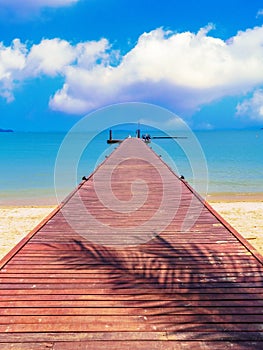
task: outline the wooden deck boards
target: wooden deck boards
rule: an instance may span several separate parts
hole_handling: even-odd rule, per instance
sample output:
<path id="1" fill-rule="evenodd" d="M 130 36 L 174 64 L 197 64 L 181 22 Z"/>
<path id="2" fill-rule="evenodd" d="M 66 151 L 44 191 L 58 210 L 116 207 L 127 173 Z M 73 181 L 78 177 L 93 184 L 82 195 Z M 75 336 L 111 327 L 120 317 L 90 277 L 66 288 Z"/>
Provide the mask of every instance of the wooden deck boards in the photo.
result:
<path id="1" fill-rule="evenodd" d="M 0 349 L 7 349 L 148 349 L 178 350 L 185 349 L 263 349 L 263 261 L 261 256 L 206 203 L 184 182 L 179 179 L 140 139 L 127 139 L 117 149 L 96 171 L 88 180 L 83 182 L 67 199 L 63 204 L 2 260 L 0 278 Z M 109 172 L 113 192 L 118 200 L 107 206 L 112 197 L 107 191 Z M 98 190 L 104 192 L 104 203 L 97 199 Z M 131 192 L 131 183 L 139 178 L 145 181 L 136 183 Z M 124 212 L 128 202 L 132 210 Z"/>

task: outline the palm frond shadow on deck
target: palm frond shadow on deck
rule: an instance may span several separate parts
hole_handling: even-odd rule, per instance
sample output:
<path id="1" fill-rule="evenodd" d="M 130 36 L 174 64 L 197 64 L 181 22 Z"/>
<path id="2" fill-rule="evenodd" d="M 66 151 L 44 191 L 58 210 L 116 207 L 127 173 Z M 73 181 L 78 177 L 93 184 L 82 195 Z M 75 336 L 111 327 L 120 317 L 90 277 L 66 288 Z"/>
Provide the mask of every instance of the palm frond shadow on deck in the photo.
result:
<path id="1" fill-rule="evenodd" d="M 262 327 L 262 305 L 256 289 L 262 287 L 263 274 L 262 267 L 256 265 L 244 264 L 240 267 L 239 257 L 214 254 L 206 248 L 201 249 L 193 244 L 190 251 L 183 248 L 176 248 L 163 237 L 158 236 L 149 242 L 136 247 L 125 248 L 107 247 L 79 239 L 72 240 L 68 251 L 59 256 L 59 260 L 67 265 L 69 269 L 96 271 L 96 275 L 99 279 L 96 283 L 96 287 L 111 289 L 113 297 L 119 293 L 126 294 L 126 300 L 133 300 L 135 307 L 145 314 L 148 321 L 157 331 L 165 331 L 168 339 L 222 341 L 243 344 L 246 350 L 249 343 L 250 350 L 259 349 L 258 342 L 263 342 Z M 152 302 L 145 306 L 147 300 Z M 131 310 L 127 308 L 127 315 Z"/>

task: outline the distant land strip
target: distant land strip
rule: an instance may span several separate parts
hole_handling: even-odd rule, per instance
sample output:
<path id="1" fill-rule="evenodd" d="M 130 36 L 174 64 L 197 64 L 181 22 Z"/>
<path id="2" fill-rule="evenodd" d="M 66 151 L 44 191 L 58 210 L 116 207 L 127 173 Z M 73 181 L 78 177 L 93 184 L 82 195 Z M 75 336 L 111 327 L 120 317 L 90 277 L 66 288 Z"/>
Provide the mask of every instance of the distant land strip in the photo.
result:
<path id="1" fill-rule="evenodd" d="M 0 132 L 14 132 L 14 130 L 10 129 L 4 129 L 0 128 Z"/>

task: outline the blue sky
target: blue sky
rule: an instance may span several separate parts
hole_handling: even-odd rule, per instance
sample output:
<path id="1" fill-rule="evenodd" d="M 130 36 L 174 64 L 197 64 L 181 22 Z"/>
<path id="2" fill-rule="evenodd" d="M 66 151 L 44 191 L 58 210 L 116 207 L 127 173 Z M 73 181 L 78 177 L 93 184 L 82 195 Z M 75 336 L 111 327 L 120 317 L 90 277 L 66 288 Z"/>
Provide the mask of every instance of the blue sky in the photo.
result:
<path id="1" fill-rule="evenodd" d="M 242 128 L 263 127 L 263 4 L 261 0 L 246 1 L 242 0 L 201 1 L 191 0 L 169 0 L 163 1 L 135 0 L 0 0 L 0 128 L 12 128 L 19 131 L 66 131 L 86 114 L 111 104 L 127 102 L 148 102 L 166 108 L 180 116 L 194 129 Z"/>

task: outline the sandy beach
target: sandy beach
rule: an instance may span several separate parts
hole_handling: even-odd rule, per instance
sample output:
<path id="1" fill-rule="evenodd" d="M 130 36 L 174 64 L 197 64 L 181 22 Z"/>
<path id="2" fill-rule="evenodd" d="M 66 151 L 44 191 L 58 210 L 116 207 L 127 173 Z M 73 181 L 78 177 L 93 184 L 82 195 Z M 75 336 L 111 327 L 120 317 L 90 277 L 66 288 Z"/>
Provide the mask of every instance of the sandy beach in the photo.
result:
<path id="1" fill-rule="evenodd" d="M 18 207 L 13 207 L 0 207 L 0 259 L 4 256 L 24 237 L 42 221 L 56 206 L 30 207 L 32 206 Z"/>
<path id="2" fill-rule="evenodd" d="M 214 202 L 210 203 L 215 210 L 233 227 L 256 248 L 258 252 L 260 252 L 263 256 L 263 201 L 259 202 Z"/>
<path id="3" fill-rule="evenodd" d="M 245 202 L 241 201 L 229 202 L 224 201 L 218 202 L 211 201 L 210 203 L 219 214 L 225 219 L 263 255 L 263 201 L 255 201 Z M 50 213 L 56 206 L 51 206 L 35 207 L 27 206 L 25 207 L 4 207 L 0 208 L 0 259 L 4 256 L 24 237 Z"/>

